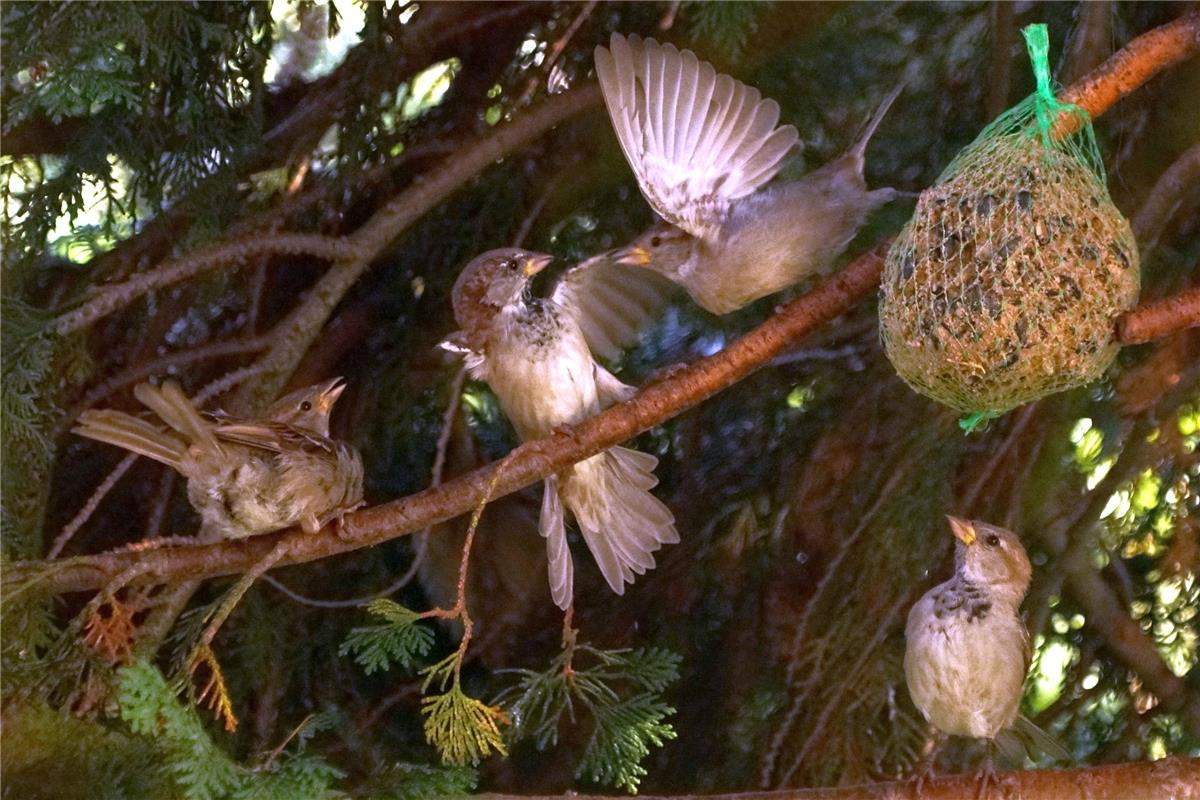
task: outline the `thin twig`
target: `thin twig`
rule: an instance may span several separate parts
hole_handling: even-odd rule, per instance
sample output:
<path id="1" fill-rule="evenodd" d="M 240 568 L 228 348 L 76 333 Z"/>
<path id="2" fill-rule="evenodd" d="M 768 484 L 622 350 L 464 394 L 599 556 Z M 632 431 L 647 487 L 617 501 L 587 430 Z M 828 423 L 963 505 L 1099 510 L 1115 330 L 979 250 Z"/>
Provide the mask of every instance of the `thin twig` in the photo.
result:
<path id="1" fill-rule="evenodd" d="M 78 308 L 60 315 L 55 324 L 55 331 L 64 336 L 80 331 L 108 315 L 127 306 L 150 291 L 166 287 L 222 265 L 241 265 L 254 257 L 268 254 L 287 255 L 307 255 L 331 261 L 354 257 L 353 244 L 343 239 L 314 234 L 290 233 L 267 235 L 260 233 L 242 240 L 226 242 L 203 251 L 172 260 L 149 272 L 140 273 L 122 282 L 98 289 Z"/>
<path id="2" fill-rule="evenodd" d="M 109 493 L 119 480 L 132 466 L 139 456 L 135 453 L 128 453 L 99 485 L 76 515 L 67 523 L 55 539 L 47 555 L 48 560 L 56 558 L 74 535 L 91 516 L 105 496 Z"/>

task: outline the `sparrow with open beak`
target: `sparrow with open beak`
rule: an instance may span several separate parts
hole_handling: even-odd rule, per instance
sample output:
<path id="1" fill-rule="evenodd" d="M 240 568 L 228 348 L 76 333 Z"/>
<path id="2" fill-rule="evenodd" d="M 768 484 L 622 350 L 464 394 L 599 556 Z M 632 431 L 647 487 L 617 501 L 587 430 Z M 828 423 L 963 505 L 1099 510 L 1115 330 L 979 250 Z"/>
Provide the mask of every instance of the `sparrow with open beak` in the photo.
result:
<path id="1" fill-rule="evenodd" d="M 913 607 L 907 619 L 904 667 L 908 688 L 917 708 L 941 733 L 987 740 L 990 750 L 984 773 L 984 787 L 992 777 L 991 750 L 997 746 L 1020 761 L 1025 745 L 1062 759 L 1071 758 L 1061 745 L 1019 714 L 1020 697 L 1031 657 L 1030 638 L 1018 611 L 1031 579 L 1031 564 L 1018 537 L 1009 530 L 985 523 L 947 516 L 956 541 L 954 577 L 928 591 Z"/>
<path id="2" fill-rule="evenodd" d="M 361 504 L 363 496 L 363 464 L 355 447 L 329 437 L 329 419 L 334 404 L 346 387 L 338 378 L 291 392 L 273 403 L 262 419 L 240 420 L 221 415 L 200 414 L 174 381 L 166 381 L 160 388 L 146 382 L 135 387 L 135 396 L 158 416 L 165 426 L 116 410 L 88 410 L 81 415 L 74 433 L 114 445 L 167 464 L 187 479 L 188 498 L 202 518 L 201 535 L 207 538 L 241 538 L 298 524 L 310 533 Z"/>
<path id="3" fill-rule="evenodd" d="M 730 313 L 757 299 L 792 286 L 806 276 L 825 271 L 848 244 L 871 211 L 895 198 L 895 189 L 868 190 L 863 176 L 865 147 L 903 85 L 889 93 L 857 141 L 842 156 L 797 181 L 765 189 L 799 139 L 794 126 L 778 126 L 779 106 L 752 89 L 698 60 L 694 53 L 633 35 L 612 34 L 609 48 L 595 48 L 596 69 L 617 138 L 648 202 L 663 220 L 618 255 L 620 262 L 657 271 L 684 287 L 698 304 L 714 314 Z"/>
<path id="4" fill-rule="evenodd" d="M 638 270 L 593 259 L 567 271 L 547 298 L 535 298 L 530 291 L 530 279 L 551 262 L 551 256 L 510 248 L 487 252 L 473 259 L 459 276 L 452 293 L 455 318 L 461 329 L 447 340 L 447 347 L 465 353 L 470 375 L 489 384 L 522 440 L 534 439 L 579 422 L 614 403 L 627 399 L 635 391 L 595 361 L 593 353 L 606 355 L 635 339 L 639 326 L 657 313 L 663 294 L 657 280 L 646 282 Z M 546 479 L 538 530 L 547 540 L 551 594 L 558 607 L 567 608 L 573 596 L 573 565 L 566 538 L 564 507 L 571 512 L 606 581 L 620 595 L 625 584 L 654 566 L 654 551 L 679 539 L 671 511 L 648 491 L 658 483 L 653 473 L 657 458 L 626 447 L 613 447 Z"/>

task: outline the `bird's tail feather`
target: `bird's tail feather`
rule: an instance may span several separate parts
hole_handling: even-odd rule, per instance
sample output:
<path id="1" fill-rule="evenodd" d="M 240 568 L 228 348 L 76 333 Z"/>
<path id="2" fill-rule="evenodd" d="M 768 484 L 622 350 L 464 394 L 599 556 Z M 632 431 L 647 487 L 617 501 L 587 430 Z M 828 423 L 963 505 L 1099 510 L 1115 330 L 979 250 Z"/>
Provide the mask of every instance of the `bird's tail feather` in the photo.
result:
<path id="1" fill-rule="evenodd" d="M 223 452 L 215 437 L 211 426 L 201 418 L 195 407 L 174 381 L 166 381 L 158 388 L 148 383 L 139 384 L 134 390 L 135 397 L 154 412 L 168 425 L 183 435 L 191 444 L 199 447 L 206 452 L 221 455 Z"/>
<path id="2" fill-rule="evenodd" d="M 654 553 L 664 544 L 679 542 L 672 512 L 648 491 L 658 483 L 652 471 L 658 462 L 654 456 L 623 447 L 615 447 L 576 465 L 570 474 L 561 480 L 561 498 L 574 516 L 584 539 L 611 588 L 618 594 L 622 594 L 626 583 L 655 566 Z"/>
<path id="3" fill-rule="evenodd" d="M 902 80 L 883 100 L 849 151 L 855 158 L 859 165 L 860 173 L 865 157 L 865 151 L 871 139 L 887 114 L 894 102 L 906 86 L 906 81 Z"/>
<path id="4" fill-rule="evenodd" d="M 1019 765 L 1023 764 L 1025 756 L 1036 762 L 1042 756 L 1046 756 L 1057 762 L 1074 763 L 1074 757 L 1060 742 L 1023 715 L 1018 714 L 1013 726 L 996 737 L 996 745 L 1005 758 Z"/>
<path id="5" fill-rule="evenodd" d="M 153 459 L 180 471 L 186 453 L 186 445 L 175 436 L 158 428 L 146 421 L 120 411 L 106 410 L 89 410 L 82 413 L 73 431 L 82 436 L 114 445 Z"/>
<path id="6" fill-rule="evenodd" d="M 557 476 L 552 475 L 545 481 L 539 528 L 542 536 L 547 539 L 548 562 L 548 572 L 552 598 L 557 606 L 565 610 L 571 603 L 573 595 L 573 563 L 566 537 L 564 512 L 559 493 L 560 483 Z"/>

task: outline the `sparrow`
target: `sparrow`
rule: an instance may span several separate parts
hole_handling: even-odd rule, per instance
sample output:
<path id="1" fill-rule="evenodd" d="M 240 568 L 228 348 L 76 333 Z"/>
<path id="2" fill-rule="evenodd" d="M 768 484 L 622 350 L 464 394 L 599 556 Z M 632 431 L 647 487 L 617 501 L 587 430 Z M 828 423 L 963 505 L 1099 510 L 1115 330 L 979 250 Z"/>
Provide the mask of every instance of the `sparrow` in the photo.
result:
<path id="1" fill-rule="evenodd" d="M 890 188 L 868 190 L 863 174 L 866 145 L 904 85 L 897 86 L 885 99 L 856 142 L 842 156 L 796 181 L 765 188 L 799 140 L 793 125 L 778 126 L 779 104 L 701 61 L 691 51 L 614 33 L 608 46 L 595 49 L 596 70 L 615 133 L 646 199 L 662 220 L 616 255 L 620 263 L 650 268 L 683 286 L 700 306 L 717 315 L 733 312 L 753 301 L 792 286 L 807 275 L 827 271 L 871 212 L 900 193 Z"/>
<path id="2" fill-rule="evenodd" d="M 112 410 L 90 410 L 83 413 L 73 431 L 81 436 L 112 444 L 169 465 L 187 479 L 188 500 L 201 516 L 204 538 L 242 538 L 299 524 L 305 532 L 314 533 L 326 523 L 363 504 L 363 464 L 357 449 L 328 435 L 331 409 L 346 387 L 340 377 L 289 393 L 272 404 L 262 419 L 239 420 L 221 414 L 201 414 L 173 380 L 164 382 L 160 388 L 146 382 L 135 387 L 134 395 L 166 425 L 158 425 L 128 413 Z"/>
<path id="3" fill-rule="evenodd" d="M 1025 743 L 1066 761 L 1071 757 L 1055 740 L 1018 713 L 1022 690 L 1031 658 L 1030 637 L 1018 611 L 1031 579 L 1031 564 L 1020 541 L 1012 531 L 990 524 L 947 516 L 956 539 L 954 577 L 930 590 L 911 608 L 906 627 L 905 678 L 914 703 L 929 722 L 942 733 L 987 740 L 989 753 L 984 779 L 992 778 L 991 753 L 996 746 L 1021 761 Z"/>
<path id="4" fill-rule="evenodd" d="M 597 362 L 593 354 L 613 354 L 635 337 L 638 326 L 657 312 L 662 293 L 658 280 L 644 281 L 646 272 L 610 263 L 602 255 L 565 272 L 547 298 L 533 297 L 529 283 L 554 257 L 509 247 L 487 252 L 473 259 L 460 274 L 452 290 L 453 310 L 460 330 L 447 339 L 447 347 L 463 353 L 471 377 L 487 382 L 522 440 L 537 439 L 584 420 L 608 406 L 628 399 L 634 391 Z M 654 456 L 624 447 L 613 447 L 545 479 L 538 529 L 547 542 L 549 579 L 552 599 L 563 610 L 571 604 L 573 593 L 573 564 L 566 537 L 565 512 L 569 510 L 611 589 L 621 595 L 625 584 L 655 565 L 653 554 L 663 545 L 679 541 L 672 512 L 649 491 L 656 485 Z"/>

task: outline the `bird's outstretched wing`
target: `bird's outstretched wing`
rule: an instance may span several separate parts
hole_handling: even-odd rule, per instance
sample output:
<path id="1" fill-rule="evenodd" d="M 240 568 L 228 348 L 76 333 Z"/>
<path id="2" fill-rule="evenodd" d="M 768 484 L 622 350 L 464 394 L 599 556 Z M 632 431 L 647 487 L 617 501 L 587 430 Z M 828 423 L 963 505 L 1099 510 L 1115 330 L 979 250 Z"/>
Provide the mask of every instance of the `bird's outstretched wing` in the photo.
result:
<path id="1" fill-rule="evenodd" d="M 651 270 L 618 264 L 606 253 L 589 259 L 571 268 L 560 277 L 551 294 L 551 299 L 575 319 L 594 355 L 611 361 L 618 359 L 624 349 L 634 344 L 647 325 L 659 317 L 663 309 L 678 291 L 674 283 Z"/>
<path id="2" fill-rule="evenodd" d="M 595 51 L 596 69 L 616 135 L 650 205 L 668 222 L 701 239 L 711 240 L 725 219 L 732 201 L 751 193 L 773 177 L 799 138 L 794 126 L 778 126 L 779 105 L 727 75 L 718 75 L 712 65 L 701 61 L 692 52 L 633 35 L 612 34 L 609 48 L 598 46 Z"/>

